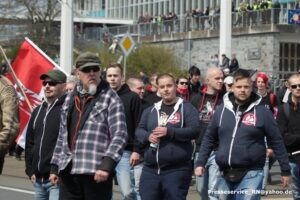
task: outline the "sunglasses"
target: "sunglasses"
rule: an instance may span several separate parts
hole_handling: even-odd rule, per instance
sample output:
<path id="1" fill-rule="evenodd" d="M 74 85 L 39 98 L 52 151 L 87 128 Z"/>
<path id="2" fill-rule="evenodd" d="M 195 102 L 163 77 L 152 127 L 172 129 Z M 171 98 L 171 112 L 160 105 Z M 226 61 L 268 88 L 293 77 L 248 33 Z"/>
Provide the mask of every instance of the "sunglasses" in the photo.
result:
<path id="1" fill-rule="evenodd" d="M 294 84 L 296 85 L 291 85 L 291 88 L 294 89 L 300 88 L 300 84 Z"/>
<path id="2" fill-rule="evenodd" d="M 42 85 L 45 86 L 48 84 L 50 86 L 57 86 L 55 85 L 60 84 L 64 82 L 54 81 L 43 81 Z"/>
<path id="3" fill-rule="evenodd" d="M 88 66 L 90 67 L 86 67 L 80 70 L 81 72 L 86 73 L 90 73 L 91 71 L 95 72 L 99 72 L 100 70 L 101 69 L 97 66 Z"/>
<path id="4" fill-rule="evenodd" d="M 188 82 L 179 82 L 180 85 L 188 85 Z"/>

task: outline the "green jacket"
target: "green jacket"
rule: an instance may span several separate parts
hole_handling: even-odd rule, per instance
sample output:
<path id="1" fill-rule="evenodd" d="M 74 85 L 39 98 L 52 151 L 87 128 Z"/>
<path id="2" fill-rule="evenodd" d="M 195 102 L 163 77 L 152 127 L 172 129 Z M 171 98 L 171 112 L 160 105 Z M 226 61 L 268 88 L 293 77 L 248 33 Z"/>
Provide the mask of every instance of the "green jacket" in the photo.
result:
<path id="1" fill-rule="evenodd" d="M 15 140 L 17 135 L 18 135 L 19 129 L 19 105 L 18 100 L 15 89 L 14 88 L 10 81 L 5 77 L 1 75 L 0 78 L 0 151 L 8 149 L 9 145 Z"/>

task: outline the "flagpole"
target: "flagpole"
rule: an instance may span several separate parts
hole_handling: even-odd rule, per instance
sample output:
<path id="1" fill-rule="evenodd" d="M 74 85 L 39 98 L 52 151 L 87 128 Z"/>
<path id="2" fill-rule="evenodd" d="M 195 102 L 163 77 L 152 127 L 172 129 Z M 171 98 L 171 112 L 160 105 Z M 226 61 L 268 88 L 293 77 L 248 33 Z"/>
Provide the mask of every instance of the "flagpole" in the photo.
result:
<path id="1" fill-rule="evenodd" d="M 17 85 L 17 86 L 20 90 L 25 99 L 25 100 L 29 107 L 31 112 L 33 111 L 33 110 L 32 106 L 25 93 L 22 87 L 19 82 L 19 81 L 16 76 L 15 72 L 14 72 L 10 63 L 1 45 L 0 44 L 0 49 L 3 56 L 8 66 L 12 76 L 14 80 Z"/>

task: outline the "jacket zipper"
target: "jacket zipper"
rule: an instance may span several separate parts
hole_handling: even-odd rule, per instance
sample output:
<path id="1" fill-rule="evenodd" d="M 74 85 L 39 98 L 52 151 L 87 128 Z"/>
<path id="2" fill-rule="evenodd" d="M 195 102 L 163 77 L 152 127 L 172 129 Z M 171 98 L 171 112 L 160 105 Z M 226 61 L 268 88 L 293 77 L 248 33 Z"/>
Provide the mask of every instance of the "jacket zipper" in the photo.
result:
<path id="1" fill-rule="evenodd" d="M 52 109 L 58 100 L 57 98 L 56 100 L 51 107 L 50 106 L 48 110 L 47 108 L 46 114 L 43 120 L 43 131 L 40 144 L 39 151 L 39 156 L 38 167 L 38 171 L 40 171 L 41 158 L 42 156 L 41 157 L 42 149 L 42 145 L 45 133 L 46 120 L 49 113 Z"/>
<path id="2" fill-rule="evenodd" d="M 159 159 L 159 144 L 158 142 L 156 154 L 156 158 L 158 169 L 157 174 L 158 172 L 158 176 L 160 174 L 160 170 Z"/>
<path id="3" fill-rule="evenodd" d="M 231 157 L 233 145 L 235 138 L 239 122 L 240 121 L 240 117 L 238 113 L 239 113 L 239 106 L 238 106 L 235 116 L 235 120 L 236 122 L 233 132 L 231 141 L 230 146 L 228 160 L 228 164 L 231 168 Z"/>

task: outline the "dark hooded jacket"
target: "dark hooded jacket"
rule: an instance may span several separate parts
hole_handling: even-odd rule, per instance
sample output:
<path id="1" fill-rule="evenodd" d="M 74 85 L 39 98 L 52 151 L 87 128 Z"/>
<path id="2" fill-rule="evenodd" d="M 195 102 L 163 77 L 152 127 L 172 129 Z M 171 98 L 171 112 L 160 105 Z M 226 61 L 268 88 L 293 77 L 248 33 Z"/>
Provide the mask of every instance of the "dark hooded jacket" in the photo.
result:
<path id="1" fill-rule="evenodd" d="M 59 131 L 60 119 L 61 108 L 64 102 L 66 95 L 59 98 L 50 105 L 46 102 L 44 102 L 35 109 L 32 114 L 28 125 L 26 137 L 25 156 L 25 161 L 26 167 L 25 171 L 29 178 L 35 173 L 36 178 L 42 178 L 46 179 L 49 177 L 51 165 L 50 163 L 54 150 L 58 136 Z"/>
<path id="2" fill-rule="evenodd" d="M 235 99 L 232 93 L 226 93 L 223 99 L 223 104 L 219 106 L 216 110 L 204 136 L 199 153 L 197 165 L 204 167 L 207 160 L 217 141 L 219 144 L 216 154 L 216 161 L 221 170 L 232 168 L 242 168 L 251 170 L 263 169 L 265 163 L 266 153 L 265 136 L 269 145 L 274 151 L 280 165 L 282 175 L 290 175 L 290 166 L 289 166 L 287 153 L 277 124 L 271 112 L 264 105 L 259 105 L 261 97 L 254 93 L 252 93 L 248 102 L 241 106 L 240 106 L 235 103 Z"/>
<path id="3" fill-rule="evenodd" d="M 127 144 L 125 148 L 125 150 L 133 151 L 135 152 L 142 153 L 140 145 L 138 143 L 135 138 L 135 130 L 138 125 L 142 112 L 142 102 L 138 95 L 130 90 L 129 86 L 127 84 L 123 84 L 119 90 L 117 92 L 118 95 L 122 101 L 125 109 L 126 122 L 127 126 L 128 138 Z"/>

